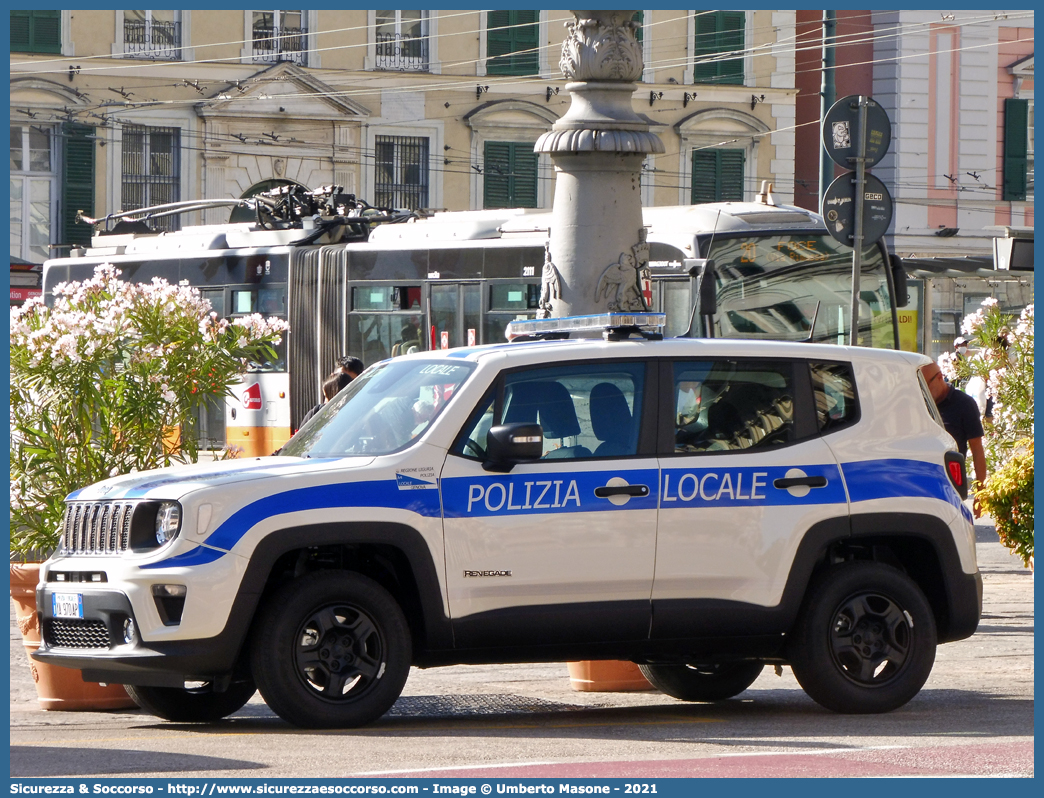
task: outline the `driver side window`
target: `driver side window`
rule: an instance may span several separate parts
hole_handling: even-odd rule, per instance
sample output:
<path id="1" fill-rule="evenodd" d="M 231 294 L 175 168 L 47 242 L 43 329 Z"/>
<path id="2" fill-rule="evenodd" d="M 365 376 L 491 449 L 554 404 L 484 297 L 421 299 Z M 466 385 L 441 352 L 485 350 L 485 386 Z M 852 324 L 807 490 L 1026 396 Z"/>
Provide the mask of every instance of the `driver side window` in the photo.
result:
<path id="1" fill-rule="evenodd" d="M 503 378 L 502 406 L 497 406 L 495 390 L 485 397 L 472 416 L 452 452 L 467 457 L 484 459 L 487 433 L 494 425 L 516 423 L 536 423 L 541 425 L 543 433 L 542 459 L 574 459 L 629 456 L 637 454 L 645 369 L 644 362 L 596 362 L 512 373 Z"/>

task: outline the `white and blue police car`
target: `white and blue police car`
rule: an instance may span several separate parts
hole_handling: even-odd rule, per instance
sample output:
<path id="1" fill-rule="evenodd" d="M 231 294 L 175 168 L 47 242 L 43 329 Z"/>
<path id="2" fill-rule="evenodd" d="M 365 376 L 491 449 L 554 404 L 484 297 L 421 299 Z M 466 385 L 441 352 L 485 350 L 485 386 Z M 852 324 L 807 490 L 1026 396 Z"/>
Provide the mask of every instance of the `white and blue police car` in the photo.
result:
<path id="1" fill-rule="evenodd" d="M 767 664 L 789 664 L 805 691 L 822 706 L 844 713 L 886 712 L 916 696 L 933 667 L 937 644 L 971 636 L 980 620 L 981 587 L 963 463 L 917 370 L 928 359 L 917 354 L 801 343 L 656 338 L 657 313 L 523 322 L 521 342 L 418 353 L 377 363 L 348 386 L 272 457 L 164 469 L 109 479 L 69 495 L 60 549 L 44 566 L 37 596 L 44 641 L 34 658 L 81 670 L 85 680 L 124 684 L 140 706 L 168 720 L 207 721 L 234 713 L 258 690 L 283 719 L 302 727 L 355 727 L 381 717 L 398 698 L 412 666 L 617 659 L 636 661 L 653 685 L 680 700 L 718 701 L 744 692 Z M 568 327 L 605 329 L 601 338 L 564 338 Z"/>

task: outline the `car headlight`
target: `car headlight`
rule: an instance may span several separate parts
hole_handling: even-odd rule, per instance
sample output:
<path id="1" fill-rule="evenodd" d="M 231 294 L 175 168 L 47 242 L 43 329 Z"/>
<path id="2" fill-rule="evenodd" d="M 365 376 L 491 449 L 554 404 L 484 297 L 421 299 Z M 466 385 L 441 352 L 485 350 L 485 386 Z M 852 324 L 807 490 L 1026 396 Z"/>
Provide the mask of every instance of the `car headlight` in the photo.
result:
<path id="1" fill-rule="evenodd" d="M 165 501 L 160 504 L 156 517 L 155 528 L 155 537 L 157 544 L 161 546 L 175 537 L 179 531 L 181 519 L 181 508 L 179 503 L 171 501 Z"/>

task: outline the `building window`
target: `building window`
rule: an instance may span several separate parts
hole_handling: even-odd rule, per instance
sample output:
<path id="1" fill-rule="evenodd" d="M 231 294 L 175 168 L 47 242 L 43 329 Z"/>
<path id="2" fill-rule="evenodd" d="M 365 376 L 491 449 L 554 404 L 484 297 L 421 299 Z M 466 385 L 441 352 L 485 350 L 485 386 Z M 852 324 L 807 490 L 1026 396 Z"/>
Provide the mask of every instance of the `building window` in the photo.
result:
<path id="1" fill-rule="evenodd" d="M 745 11 L 706 11 L 697 13 L 695 18 L 694 71 L 696 83 L 744 84 Z M 736 54 L 735 58 L 723 58 L 722 54 Z"/>
<path id="2" fill-rule="evenodd" d="M 307 61 L 307 33 L 306 12 L 301 10 L 285 11 L 252 11 L 252 53 L 255 61 L 290 61 L 304 65 Z"/>
<path id="3" fill-rule="evenodd" d="M 51 229 L 57 186 L 57 178 L 53 148 L 53 129 L 27 125 L 11 124 L 10 201 L 10 226 L 11 256 L 28 262 L 41 263 L 50 257 Z"/>
<path id="4" fill-rule="evenodd" d="M 509 142 L 487 141 L 484 145 L 483 174 L 483 208 L 496 208 L 537 207 L 538 157 L 531 142 Z"/>
<path id="5" fill-rule="evenodd" d="M 175 10 L 125 10 L 124 15 L 124 53 L 132 57 L 179 60 L 181 56 L 181 29 L 180 12 Z"/>
<path id="6" fill-rule="evenodd" d="M 692 169 L 691 200 L 692 204 L 721 201 L 743 201 L 744 193 L 745 151 L 733 149 L 707 149 L 692 151 Z"/>
<path id="7" fill-rule="evenodd" d="M 122 210 L 132 210 L 180 201 L 180 128 L 124 126 L 122 141 Z M 152 223 L 157 229 L 174 230 L 180 227 L 177 215 L 156 218 Z"/>
<path id="8" fill-rule="evenodd" d="M 62 54 L 61 10 L 11 10 L 10 15 L 10 46 L 12 52 Z"/>
<path id="9" fill-rule="evenodd" d="M 639 27 L 635 31 L 636 41 L 641 44 L 643 41 L 644 17 L 644 11 L 636 11 L 632 17 L 632 21 L 637 23 Z"/>
<path id="10" fill-rule="evenodd" d="M 375 136 L 375 204 L 382 207 L 417 210 L 428 207 L 429 171 L 429 139 L 425 137 L 379 136 Z"/>
<path id="11" fill-rule="evenodd" d="M 487 12 L 487 75 L 535 75 L 539 73 L 539 10 L 524 10 L 512 11 L 503 10 Z"/>
<path id="12" fill-rule="evenodd" d="M 1024 99 L 1004 99 L 1004 140 L 1003 185 L 1002 199 L 1006 201 L 1026 201 L 1029 182 L 1030 146 L 1030 116 L 1029 101 Z"/>
<path id="13" fill-rule="evenodd" d="M 384 70 L 415 71 L 428 71 L 428 11 L 392 10 L 378 11 L 376 13 L 376 68 Z"/>

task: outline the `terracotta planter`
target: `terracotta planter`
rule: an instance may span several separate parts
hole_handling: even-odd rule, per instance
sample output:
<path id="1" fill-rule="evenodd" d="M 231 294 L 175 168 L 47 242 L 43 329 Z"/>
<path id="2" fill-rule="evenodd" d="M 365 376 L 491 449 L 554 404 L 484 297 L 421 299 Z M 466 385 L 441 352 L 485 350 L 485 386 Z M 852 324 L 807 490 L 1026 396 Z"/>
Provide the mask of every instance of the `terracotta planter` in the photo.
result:
<path id="1" fill-rule="evenodd" d="M 605 661 L 583 661 L 567 663 L 570 676 L 570 683 L 573 690 L 587 692 L 619 692 L 655 690 L 641 672 L 637 664 L 627 661 L 603 660 Z"/>
<path id="2" fill-rule="evenodd" d="M 30 666 L 40 705 L 43 710 L 75 711 L 135 708 L 136 704 L 127 694 L 122 685 L 103 686 L 97 683 L 83 681 L 79 671 L 34 661 L 30 658 Z M 11 595 L 15 603 L 16 619 L 28 655 L 37 649 L 41 642 L 35 592 L 39 577 L 40 563 L 11 563 Z"/>

